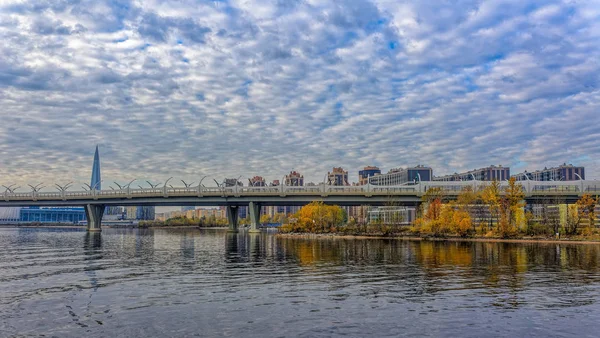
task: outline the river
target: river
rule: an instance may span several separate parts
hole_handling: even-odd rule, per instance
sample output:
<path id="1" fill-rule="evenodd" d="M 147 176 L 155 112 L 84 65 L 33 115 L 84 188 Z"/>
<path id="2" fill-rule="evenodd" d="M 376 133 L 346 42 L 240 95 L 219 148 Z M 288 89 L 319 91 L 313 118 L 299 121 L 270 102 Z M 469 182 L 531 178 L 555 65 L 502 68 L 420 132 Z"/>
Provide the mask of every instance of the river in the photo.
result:
<path id="1" fill-rule="evenodd" d="M 100 234 L 75 229 L 29 228 L 0 228 L 0 336 L 54 337 L 191 337 L 291 337 L 369 336 L 376 337 L 411 335 L 476 337 L 489 336 L 597 336 L 600 331 L 600 245 L 566 244 L 404 241 L 373 239 L 321 239 L 281 238 L 270 233 L 254 234 L 227 234 L 224 230 L 167 229 L 142 230 L 106 229 Z"/>

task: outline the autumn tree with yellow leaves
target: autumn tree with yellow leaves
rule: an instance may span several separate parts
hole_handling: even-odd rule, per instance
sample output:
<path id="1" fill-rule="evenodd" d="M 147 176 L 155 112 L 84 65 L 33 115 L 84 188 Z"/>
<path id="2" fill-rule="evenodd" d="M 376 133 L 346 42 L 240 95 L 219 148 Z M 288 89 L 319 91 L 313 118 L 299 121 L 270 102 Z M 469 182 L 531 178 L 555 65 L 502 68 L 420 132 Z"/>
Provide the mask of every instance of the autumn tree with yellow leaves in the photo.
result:
<path id="1" fill-rule="evenodd" d="M 337 227 L 343 226 L 347 219 L 345 211 L 341 207 L 334 205 L 327 205 L 322 202 L 318 202 L 314 201 L 304 206 L 290 219 L 290 223 L 288 227 L 283 229 L 293 232 L 325 233 L 332 232 L 336 232 Z"/>

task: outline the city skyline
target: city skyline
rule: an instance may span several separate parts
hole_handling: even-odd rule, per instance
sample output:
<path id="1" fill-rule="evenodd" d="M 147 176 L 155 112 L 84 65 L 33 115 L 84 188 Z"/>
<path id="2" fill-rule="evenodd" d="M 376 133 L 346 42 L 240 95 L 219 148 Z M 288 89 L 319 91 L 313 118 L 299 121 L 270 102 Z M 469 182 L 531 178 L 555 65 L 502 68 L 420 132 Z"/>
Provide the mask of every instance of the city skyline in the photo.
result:
<path id="1" fill-rule="evenodd" d="M 431 8 L 427 2 L 375 1 L 332 2 L 212 2 L 200 4 L 185 1 L 157 3 L 67 2 L 41 4 L 34 1 L 5 1 L 0 6 L 0 114 L 0 184 L 89 182 L 92 150 L 98 143 L 102 159 L 102 176 L 105 182 L 126 182 L 134 178 L 162 183 L 169 177 L 197 182 L 204 174 L 217 178 L 259 175 L 271 182 L 294 170 L 304 175 L 305 182 L 323 182 L 323 176 L 337 166 L 349 171 L 349 181 L 358 181 L 356 172 L 365 166 L 376 165 L 384 172 L 395 167 L 427 164 L 439 175 L 472 170 L 493 164 L 506 166 L 516 173 L 569 163 L 586 167 L 586 179 L 600 179 L 599 112 L 600 105 L 599 74 L 598 2 L 532 1 L 464 1 Z"/>

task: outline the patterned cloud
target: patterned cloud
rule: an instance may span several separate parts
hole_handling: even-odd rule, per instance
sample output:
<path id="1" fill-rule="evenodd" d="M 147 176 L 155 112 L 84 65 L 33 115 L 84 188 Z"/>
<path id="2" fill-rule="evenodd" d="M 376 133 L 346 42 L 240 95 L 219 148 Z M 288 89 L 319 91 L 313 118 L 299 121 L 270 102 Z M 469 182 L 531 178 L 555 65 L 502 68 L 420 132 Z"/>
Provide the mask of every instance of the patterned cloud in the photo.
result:
<path id="1" fill-rule="evenodd" d="M 320 182 L 333 165 L 349 170 L 354 181 L 361 166 L 378 165 L 383 169 L 420 164 L 430 165 L 438 175 L 496 164 L 510 165 L 513 173 L 569 162 L 587 167 L 588 178 L 600 178 L 600 1 L 535 0 L 441 1 L 358 0 L 350 1 L 240 1 L 195 1 L 0 0 L 0 183 L 88 182 L 95 144 L 100 144 L 103 176 L 108 181 L 184 179 L 196 181 L 205 174 L 215 178 L 261 175 L 276 180 L 293 168 L 305 174 L 308 181 Z"/>

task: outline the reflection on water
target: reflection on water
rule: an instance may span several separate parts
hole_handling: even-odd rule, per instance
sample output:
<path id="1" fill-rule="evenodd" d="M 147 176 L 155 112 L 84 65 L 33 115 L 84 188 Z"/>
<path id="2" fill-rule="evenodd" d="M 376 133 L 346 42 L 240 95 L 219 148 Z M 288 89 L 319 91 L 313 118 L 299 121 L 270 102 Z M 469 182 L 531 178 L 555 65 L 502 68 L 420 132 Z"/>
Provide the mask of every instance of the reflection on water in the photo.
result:
<path id="1" fill-rule="evenodd" d="M 218 230 L 174 229 L 108 229 L 100 234 L 68 229 L 0 229 L 0 336 L 22 335 L 29 336 L 177 336 L 326 336 L 339 335 L 362 336 L 432 335 L 437 336 L 594 335 L 600 326 L 597 322 L 600 296 L 599 245 L 374 240 L 281 238 L 270 234 L 231 234 Z"/>

